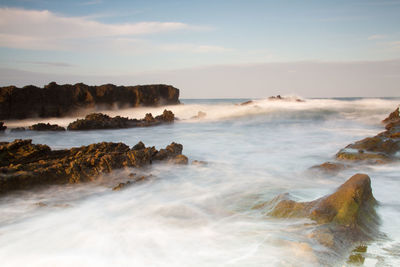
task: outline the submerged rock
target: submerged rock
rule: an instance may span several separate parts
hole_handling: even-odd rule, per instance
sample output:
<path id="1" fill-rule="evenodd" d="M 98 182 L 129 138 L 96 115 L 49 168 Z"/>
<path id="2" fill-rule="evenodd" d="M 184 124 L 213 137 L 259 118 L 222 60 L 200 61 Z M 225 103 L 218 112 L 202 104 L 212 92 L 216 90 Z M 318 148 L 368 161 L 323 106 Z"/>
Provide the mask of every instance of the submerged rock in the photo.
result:
<path id="1" fill-rule="evenodd" d="M 158 116 L 154 118 L 151 113 L 146 114 L 145 118 L 140 120 L 117 116 L 115 117 L 111 117 L 105 114 L 99 113 L 93 113 L 88 115 L 83 119 L 79 119 L 73 122 L 68 125 L 68 130 L 83 130 L 106 129 L 119 129 L 123 128 L 144 127 L 153 126 L 158 125 L 164 123 L 170 123 L 174 122 L 175 118 L 174 114 L 168 110 L 164 110 L 163 114 Z"/>
<path id="2" fill-rule="evenodd" d="M 298 98 L 292 97 L 283 97 L 280 95 L 276 95 L 278 96 L 272 96 L 267 99 L 270 100 L 274 100 L 272 101 L 277 100 L 290 101 L 301 102 L 306 102 L 303 100 Z"/>
<path id="3" fill-rule="evenodd" d="M 183 145 L 172 143 L 165 149 L 157 150 L 153 147 L 145 147 L 142 142 L 132 148 L 122 143 L 103 142 L 75 148 L 60 150 L 52 150 L 46 145 L 32 144 L 32 140 L 22 140 L 18 139 L 12 142 L 4 142 L 0 143 L 0 194 L 19 189 L 30 189 L 38 185 L 60 184 L 85 182 L 93 180 L 102 173 L 108 173 L 115 169 L 130 167 L 141 167 L 151 163 L 156 160 L 168 160 L 173 159 L 182 154 Z"/>
<path id="4" fill-rule="evenodd" d="M 12 133 L 13 132 L 19 132 L 27 130 L 23 127 L 17 127 L 15 128 L 10 129 Z"/>
<path id="5" fill-rule="evenodd" d="M 52 124 L 48 123 L 47 124 L 43 123 L 38 123 L 29 127 L 29 130 L 38 131 L 65 131 L 65 128 L 60 126 L 56 124 Z"/>
<path id="6" fill-rule="evenodd" d="M 311 169 L 317 169 L 330 174 L 335 174 L 342 170 L 346 168 L 346 165 L 336 162 L 325 162 L 325 163 L 311 167 Z"/>
<path id="7" fill-rule="evenodd" d="M 207 115 L 207 113 L 200 111 L 198 111 L 197 115 L 191 117 L 191 119 L 202 119 L 206 117 Z"/>
<path id="8" fill-rule="evenodd" d="M 83 83 L 59 85 L 53 82 L 41 88 L 31 85 L 20 88 L 14 86 L 0 87 L 0 119 L 20 119 L 39 116 L 40 117 L 61 117 L 73 113 L 82 109 L 92 108 L 111 109 L 116 106 L 123 107 L 152 106 L 175 104 L 179 104 L 179 89 L 169 85 L 160 84 L 156 85 L 126 86 L 118 86 L 111 84 L 107 84 L 99 86 L 89 86 Z"/>

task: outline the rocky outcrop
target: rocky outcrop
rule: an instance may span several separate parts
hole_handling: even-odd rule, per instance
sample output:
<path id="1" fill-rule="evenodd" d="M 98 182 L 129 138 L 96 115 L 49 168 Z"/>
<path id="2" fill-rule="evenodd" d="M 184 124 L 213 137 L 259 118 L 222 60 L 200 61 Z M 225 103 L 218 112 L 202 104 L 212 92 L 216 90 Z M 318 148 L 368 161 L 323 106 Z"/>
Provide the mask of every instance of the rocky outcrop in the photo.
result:
<path id="1" fill-rule="evenodd" d="M 4 122 L 0 122 L 0 131 L 5 131 L 7 128 L 8 127 L 4 125 Z"/>
<path id="2" fill-rule="evenodd" d="M 0 194 L 19 189 L 30 189 L 35 186 L 42 185 L 76 183 L 91 181 L 101 174 L 110 172 L 115 169 L 130 167 L 141 167 L 161 160 L 173 162 L 182 158 L 182 152 L 183 146 L 176 143 L 172 143 L 164 149 L 157 150 L 153 147 L 147 147 L 141 142 L 131 148 L 122 143 L 117 143 L 105 142 L 74 148 L 62 150 L 51 150 L 47 145 L 33 144 L 31 140 L 16 140 L 12 142 L 0 142 Z"/>
<path id="3" fill-rule="evenodd" d="M 296 202 L 292 200 L 279 198 L 279 200 L 273 209 L 269 214 L 274 217 L 299 217 L 297 218 L 305 217 L 313 220 L 320 224 L 333 223 L 352 228 L 357 228 L 360 224 L 365 216 L 369 216 L 368 214 L 375 205 L 376 201 L 372 193 L 370 177 L 365 174 L 356 174 L 349 179 L 332 194 L 310 202 Z"/>
<path id="4" fill-rule="evenodd" d="M 30 85 L 20 88 L 14 86 L 0 87 L 0 119 L 21 119 L 31 117 L 61 117 L 73 113 L 82 108 L 95 108 L 110 109 L 116 106 L 121 107 L 154 106 L 160 105 L 179 104 L 179 89 L 169 85 L 162 85 L 118 86 L 111 84 L 107 84 L 99 86 L 89 86 L 82 83 L 78 83 L 74 85 L 59 85 L 53 82 L 42 88 Z"/>
<path id="5" fill-rule="evenodd" d="M 357 161 L 364 161 L 368 163 L 387 163 L 399 159 L 398 153 L 400 150 L 400 121 L 397 109 L 388 116 L 383 122 L 386 122 L 385 131 L 373 137 L 369 137 L 349 145 L 342 149 L 335 155 L 338 160 Z"/>
<path id="6" fill-rule="evenodd" d="M 69 130 L 83 130 L 106 129 L 119 129 L 123 128 L 144 127 L 159 125 L 165 123 L 172 123 L 175 119 L 174 114 L 170 111 L 164 110 L 163 114 L 158 116 L 154 118 L 151 113 L 146 114 L 145 118 L 140 120 L 117 116 L 115 117 L 111 117 L 105 114 L 99 113 L 93 113 L 88 115 L 83 119 L 79 119 L 69 124 L 67 128 Z"/>
<path id="7" fill-rule="evenodd" d="M 400 121 L 400 119 L 399 108 L 395 109 L 392 113 L 390 113 L 388 117 L 383 120 L 382 123 L 386 124 L 398 121 Z"/>
<path id="8" fill-rule="evenodd" d="M 331 261 L 323 262 L 329 257 L 335 259 L 340 253 L 344 256 L 349 254 L 360 242 L 366 242 L 382 236 L 379 230 L 379 218 L 376 213 L 375 209 L 377 202 L 372 194 L 371 183 L 369 176 L 365 174 L 356 174 L 349 179 L 337 189 L 334 193 L 310 202 L 297 202 L 289 199 L 288 195 L 280 195 L 265 205 L 271 208 L 267 215 L 277 218 L 308 218 L 316 222 L 310 225 L 310 229 L 308 237 L 331 249 L 331 250 L 320 253 L 325 255 L 320 257 L 322 265 L 329 266 Z M 333 250 L 335 254 L 330 254 Z"/>
<path id="9" fill-rule="evenodd" d="M 283 97 L 280 95 L 276 95 L 278 96 L 272 96 L 267 99 L 270 100 L 274 100 L 272 101 L 276 100 L 291 101 L 302 102 L 306 102 L 303 100 L 298 98 L 292 97 Z"/>
<path id="10" fill-rule="evenodd" d="M 43 123 L 37 123 L 39 124 L 35 124 L 29 127 L 29 130 L 38 131 L 65 131 L 65 128 L 60 126 L 56 124 L 52 124 L 48 123 L 47 124 Z"/>

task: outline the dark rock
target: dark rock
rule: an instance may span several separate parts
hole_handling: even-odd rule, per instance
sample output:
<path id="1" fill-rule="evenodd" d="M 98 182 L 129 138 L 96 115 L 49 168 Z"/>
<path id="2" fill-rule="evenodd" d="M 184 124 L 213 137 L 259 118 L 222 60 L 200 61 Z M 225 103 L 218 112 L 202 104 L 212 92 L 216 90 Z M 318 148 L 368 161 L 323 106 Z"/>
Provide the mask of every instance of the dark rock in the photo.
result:
<path id="1" fill-rule="evenodd" d="M 276 100 L 289 101 L 304 102 L 305 102 L 304 100 L 297 98 L 287 97 L 283 97 L 279 95 L 275 96 L 272 96 L 267 99 L 270 100 Z"/>
<path id="2" fill-rule="evenodd" d="M 250 101 L 243 102 L 239 104 L 243 106 L 244 105 L 249 105 L 254 103 L 254 101 L 252 100 L 248 100 Z"/>
<path id="3" fill-rule="evenodd" d="M 57 125 L 58 124 L 51 125 L 53 124 L 46 123 L 48 124 L 42 123 L 37 123 L 39 124 L 35 124 L 29 127 L 29 130 L 40 131 L 65 131 L 65 128 Z"/>
<path id="4" fill-rule="evenodd" d="M 165 122 L 174 122 L 175 118 L 174 113 L 171 111 L 164 109 L 166 110 L 164 110 L 162 115 L 156 116 L 155 120 Z"/>
<path id="5" fill-rule="evenodd" d="M 159 153 L 154 147 L 140 147 L 136 149 L 131 149 L 126 145 L 122 143 L 117 143 L 105 142 L 74 148 L 62 150 L 51 150 L 48 146 L 32 144 L 31 140 L 16 140 L 10 143 L 6 142 L 0 143 L 0 194 L 19 189 L 30 189 L 35 186 L 42 185 L 74 183 L 87 182 L 93 180 L 102 173 L 108 173 L 115 169 L 130 167 L 141 167 L 145 165 L 150 164 L 155 160 L 174 159 L 182 153 L 182 145 L 173 143 L 163 149 L 163 158 L 157 157 Z"/>
<path id="6" fill-rule="evenodd" d="M 15 127 L 17 128 L 13 128 L 12 127 L 11 132 L 19 132 L 27 130 L 23 127 Z"/>
<path id="7" fill-rule="evenodd" d="M 0 119 L 20 119 L 39 116 L 40 117 L 61 117 L 73 113 L 82 108 L 95 108 L 111 109 L 116 105 L 120 107 L 155 106 L 167 104 L 179 104 L 179 89 L 169 85 L 118 86 L 107 84 L 99 86 L 89 86 L 82 83 L 78 83 L 74 85 L 59 85 L 53 82 L 42 88 L 30 85 L 22 88 L 18 88 L 14 86 L 0 87 Z"/>
<path id="8" fill-rule="evenodd" d="M 8 127 L 4 125 L 4 122 L 0 122 L 0 131 L 5 131 L 7 128 Z"/>
<path id="9" fill-rule="evenodd" d="M 133 184 L 132 183 L 131 181 L 128 181 L 124 183 L 120 183 L 116 186 L 112 188 L 114 189 L 111 190 L 115 191 L 118 191 L 128 186 L 129 185 Z"/>
<path id="10" fill-rule="evenodd" d="M 169 123 L 173 122 L 175 118 L 173 113 L 165 109 L 163 114 L 154 118 L 151 113 L 146 114 L 145 118 L 140 120 L 117 116 L 115 117 L 111 117 L 105 114 L 99 113 L 93 113 L 88 115 L 83 119 L 79 119 L 73 122 L 68 125 L 68 130 L 83 130 L 106 129 L 117 129 L 139 127 L 145 127 L 159 125 L 163 123 Z"/>

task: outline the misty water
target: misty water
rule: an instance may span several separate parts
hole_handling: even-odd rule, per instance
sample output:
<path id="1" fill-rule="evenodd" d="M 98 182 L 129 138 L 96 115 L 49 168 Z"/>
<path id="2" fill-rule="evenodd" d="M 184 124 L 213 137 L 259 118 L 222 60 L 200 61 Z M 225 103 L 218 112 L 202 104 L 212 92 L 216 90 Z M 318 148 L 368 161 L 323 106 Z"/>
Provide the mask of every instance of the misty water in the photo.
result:
<path id="1" fill-rule="evenodd" d="M 105 141 L 123 142 L 131 147 L 141 140 L 148 146 L 164 147 L 174 141 L 183 144 L 183 153 L 191 160 L 205 161 L 209 164 L 180 166 L 161 163 L 141 169 L 118 170 L 103 176 L 93 183 L 52 187 L 30 191 L 15 192 L 0 198 L 0 266 L 318 266 L 325 265 L 340 266 L 347 265 L 348 256 L 333 250 L 308 237 L 313 227 L 312 221 L 305 219 L 278 219 L 267 216 L 268 210 L 253 208 L 283 193 L 289 193 L 297 201 L 310 201 L 332 192 L 356 172 L 366 173 L 371 177 L 373 194 L 379 202 L 377 210 L 380 220 L 381 238 L 364 244 L 368 250 L 362 254 L 365 266 L 400 266 L 400 176 L 400 163 L 372 166 L 361 165 L 356 168 L 343 171 L 336 175 L 326 175 L 310 170 L 310 167 L 333 159 L 336 152 L 350 143 L 385 130 L 380 122 L 399 105 L 399 99 L 306 99 L 306 102 L 257 100 L 252 104 L 244 106 L 236 104 L 247 100 L 183 100 L 183 105 L 168 106 L 180 120 L 172 124 L 155 127 L 77 132 L 7 132 L 0 135 L 0 141 L 31 138 L 34 143 L 48 144 L 53 149 L 67 148 Z M 120 115 L 141 119 L 148 111 L 158 116 L 165 107 L 107 111 L 108 115 Z M 127 181 L 131 172 L 139 174 L 153 174 L 149 180 L 116 192 L 111 189 L 118 181 Z M 8 127 L 29 126 L 39 120 L 7 121 Z M 44 121 L 65 126 L 77 118 L 45 119 Z M 203 119 L 191 119 L 199 111 L 207 113 Z"/>

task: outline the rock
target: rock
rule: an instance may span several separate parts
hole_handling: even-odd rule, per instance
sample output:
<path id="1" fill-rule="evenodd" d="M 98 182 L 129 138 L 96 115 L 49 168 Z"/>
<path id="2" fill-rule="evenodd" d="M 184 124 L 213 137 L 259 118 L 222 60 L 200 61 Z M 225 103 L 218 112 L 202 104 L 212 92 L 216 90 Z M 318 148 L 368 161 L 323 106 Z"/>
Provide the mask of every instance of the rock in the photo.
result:
<path id="1" fill-rule="evenodd" d="M 37 123 L 39 124 L 35 124 L 29 127 L 29 130 L 38 131 L 65 131 L 65 128 L 57 125 L 58 124 L 51 125 L 53 124 L 47 123 L 48 124 L 42 123 Z"/>
<path id="2" fill-rule="evenodd" d="M 205 161 L 194 160 L 190 163 L 193 165 L 197 165 L 202 166 L 209 164 Z"/>
<path id="3" fill-rule="evenodd" d="M 166 122 L 174 122 L 175 118 L 174 113 L 171 111 L 164 109 L 166 110 L 164 110 L 162 115 L 156 116 L 155 120 L 164 122 L 168 123 Z"/>
<path id="4" fill-rule="evenodd" d="M 80 110 L 81 109 L 94 108 L 111 109 L 116 106 L 123 107 L 151 106 L 179 104 L 179 89 L 169 85 L 164 85 L 118 86 L 111 84 L 107 84 L 99 86 L 89 86 L 82 83 L 78 83 L 74 85 L 59 85 L 53 82 L 42 88 L 30 85 L 20 88 L 14 86 L 0 87 L 0 119 L 20 119 L 39 116 L 40 117 L 62 117 Z"/>
<path id="5" fill-rule="evenodd" d="M 370 177 L 365 174 L 356 174 L 349 179 L 332 194 L 310 202 L 297 202 L 287 199 L 280 200 L 269 214 L 274 217 L 305 217 L 313 220 L 320 224 L 333 223 L 351 228 L 355 228 L 361 223 L 363 219 L 368 218 L 368 213 L 376 206 L 376 201 L 372 193 Z"/>
<path id="6" fill-rule="evenodd" d="M 395 122 L 400 120 L 399 109 L 398 107 L 396 110 L 391 113 L 390 113 L 388 117 L 381 121 L 385 124 L 392 123 L 390 122 Z"/>
<path id="7" fill-rule="evenodd" d="M 175 159 L 177 155 L 181 155 L 183 146 L 174 142 L 165 148 L 158 151 L 153 147 L 145 147 L 140 143 L 131 149 L 126 145 L 122 143 L 117 143 L 105 142 L 74 148 L 62 150 L 51 150 L 47 145 L 32 144 L 32 140 L 22 140 L 18 139 L 12 142 L 0 142 L 0 194 L 6 193 L 13 190 L 25 189 L 29 189 L 39 185 L 44 185 L 74 183 L 88 182 L 93 180 L 102 173 L 108 173 L 115 169 L 130 167 L 141 167 L 152 163 L 157 160 L 164 160 Z"/>
<path id="8" fill-rule="evenodd" d="M 268 208 L 268 215 L 277 218 L 307 218 L 313 220 L 315 223 L 306 224 L 309 228 L 307 237 L 330 249 L 328 250 L 316 253 L 321 254 L 321 264 L 325 266 L 330 260 L 326 262 L 326 258 L 336 259 L 340 255 L 340 257 L 347 257 L 353 248 L 361 243 L 370 241 L 383 236 L 379 230 L 379 225 L 380 221 L 375 209 L 377 202 L 372 193 L 370 178 L 365 174 L 356 174 L 349 179 L 337 189 L 334 193 L 309 202 L 298 202 L 288 199 L 289 194 L 280 195 L 266 204 L 259 204 L 254 208 Z"/>
<path id="9" fill-rule="evenodd" d="M 304 102 L 306 101 L 303 100 L 298 98 L 292 97 L 283 97 L 280 95 L 276 95 L 278 96 L 272 96 L 268 98 L 268 100 L 272 100 L 273 101 L 278 100 L 287 101 Z"/>
<path id="10" fill-rule="evenodd" d="M 4 122 L 0 122 L 0 131 L 5 131 L 7 128 L 8 127 L 4 125 Z"/>
<path id="11" fill-rule="evenodd" d="M 19 132 L 27 130 L 23 127 L 15 127 L 17 128 L 13 128 L 12 127 L 11 132 Z"/>
<path id="12" fill-rule="evenodd" d="M 111 190 L 115 191 L 118 191 L 122 189 L 131 184 L 133 183 L 130 181 L 128 181 L 124 183 L 120 183 L 116 186 L 112 188 L 114 189 Z"/>
<path id="13" fill-rule="evenodd" d="M 252 100 L 248 100 L 250 101 L 246 101 L 239 104 L 243 106 L 246 105 L 254 104 L 254 101 Z"/>
<path id="14" fill-rule="evenodd" d="M 317 169 L 330 174 L 335 174 L 342 170 L 346 168 L 346 165 L 342 164 L 343 163 L 329 162 L 325 162 L 325 163 L 311 167 L 311 169 Z"/>
<path id="15" fill-rule="evenodd" d="M 115 117 L 111 117 L 105 114 L 99 113 L 93 113 L 88 115 L 83 119 L 79 119 L 73 122 L 68 125 L 68 130 L 83 130 L 106 129 L 117 129 L 139 127 L 145 127 L 159 125 L 163 123 L 171 123 L 175 120 L 174 114 L 170 111 L 164 110 L 163 114 L 158 116 L 154 118 L 151 113 L 146 114 L 145 118 L 140 120 L 117 116 Z"/>
<path id="16" fill-rule="evenodd" d="M 186 156 L 182 155 L 178 155 L 171 159 L 171 160 L 174 164 L 178 164 L 187 165 L 188 163 L 188 158 Z"/>
<path id="17" fill-rule="evenodd" d="M 198 110 L 198 114 L 190 118 L 193 119 L 201 119 L 205 118 L 207 114 L 205 112 L 199 111 Z"/>
<path id="18" fill-rule="evenodd" d="M 396 111 L 392 113 L 383 121 L 388 123 L 385 131 L 373 137 L 369 137 L 349 145 L 342 149 L 336 154 L 336 158 L 340 160 L 355 161 L 363 161 L 367 163 L 376 164 L 388 163 L 399 159 L 398 154 L 400 150 L 400 120 L 395 120 L 398 115 Z"/>

